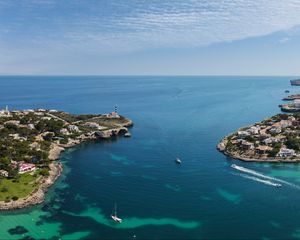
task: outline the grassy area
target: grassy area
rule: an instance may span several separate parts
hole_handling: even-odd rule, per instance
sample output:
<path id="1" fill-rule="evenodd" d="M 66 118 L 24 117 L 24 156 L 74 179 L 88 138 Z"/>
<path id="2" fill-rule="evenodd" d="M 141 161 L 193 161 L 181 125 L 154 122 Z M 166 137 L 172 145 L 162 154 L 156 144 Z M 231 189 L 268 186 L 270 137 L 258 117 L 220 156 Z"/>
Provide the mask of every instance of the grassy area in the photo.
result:
<path id="1" fill-rule="evenodd" d="M 37 181 L 39 177 L 39 174 L 35 174 L 31 175 L 30 173 L 24 173 L 26 174 L 22 174 L 16 179 L 1 179 L 0 182 L 0 201 L 17 200 L 17 198 L 21 198 L 25 197 L 29 194 L 38 186 Z"/>
<path id="2" fill-rule="evenodd" d="M 99 124 L 101 126 L 107 127 L 108 128 L 112 128 L 119 127 L 119 126 L 124 124 L 128 122 L 128 119 L 125 118 L 121 116 L 120 118 L 108 118 L 104 116 L 101 116 L 101 117 L 94 119 L 93 118 L 93 122 L 95 122 Z"/>

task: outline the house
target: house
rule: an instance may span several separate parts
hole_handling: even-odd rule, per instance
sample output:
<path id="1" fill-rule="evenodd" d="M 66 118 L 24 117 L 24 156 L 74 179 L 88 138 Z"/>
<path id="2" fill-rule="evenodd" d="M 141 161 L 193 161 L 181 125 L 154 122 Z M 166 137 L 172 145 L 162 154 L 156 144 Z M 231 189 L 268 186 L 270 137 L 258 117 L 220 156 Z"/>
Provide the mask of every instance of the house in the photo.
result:
<path id="1" fill-rule="evenodd" d="M 238 138 L 244 138 L 251 135 L 250 134 L 250 133 L 246 131 L 239 131 L 237 132 Z"/>
<path id="2" fill-rule="evenodd" d="M 80 131 L 78 127 L 79 126 L 73 125 L 69 125 L 68 127 L 69 131 L 74 132 L 79 132 Z"/>
<path id="3" fill-rule="evenodd" d="M 269 129 L 269 132 L 272 134 L 277 134 L 281 133 L 282 130 L 281 127 L 273 127 Z"/>
<path id="4" fill-rule="evenodd" d="M 280 139 L 274 137 L 270 137 L 268 138 L 263 140 L 263 143 L 267 145 L 270 144 L 280 142 Z"/>
<path id="5" fill-rule="evenodd" d="M 254 144 L 250 142 L 244 140 L 244 141 L 241 142 L 241 145 L 244 150 L 250 150 L 254 149 Z"/>
<path id="6" fill-rule="evenodd" d="M 112 112 L 108 114 L 106 114 L 106 117 L 109 118 L 120 118 L 120 115 L 115 111 Z"/>
<path id="7" fill-rule="evenodd" d="M 84 125 L 88 127 L 99 129 L 100 127 L 101 126 L 97 123 L 93 122 L 86 122 Z"/>
<path id="8" fill-rule="evenodd" d="M 16 126 L 20 124 L 20 121 L 16 120 L 9 120 L 11 121 L 7 121 L 4 123 L 5 125 L 9 124 L 16 125 Z"/>
<path id="9" fill-rule="evenodd" d="M 27 127 L 32 130 L 36 128 L 35 127 L 34 124 L 28 124 Z"/>
<path id="10" fill-rule="evenodd" d="M 256 153 L 261 154 L 266 154 L 267 152 L 272 150 L 272 148 L 268 146 L 263 145 L 259 145 L 255 150 L 256 150 Z"/>
<path id="11" fill-rule="evenodd" d="M 36 168 L 35 164 L 30 163 L 20 162 L 19 167 L 19 174 L 21 174 L 32 171 L 36 170 Z"/>
<path id="12" fill-rule="evenodd" d="M 60 133 L 65 135 L 69 135 L 69 133 L 68 129 L 64 128 L 63 127 L 60 131 Z"/>
<path id="13" fill-rule="evenodd" d="M 49 110 L 50 113 L 54 113 L 59 112 L 57 110 L 53 109 Z"/>
<path id="14" fill-rule="evenodd" d="M 4 177 L 8 177 L 9 175 L 9 173 L 8 172 L 4 170 L 0 170 L 0 175 Z"/>
<path id="15" fill-rule="evenodd" d="M 247 131 L 248 132 L 251 134 L 258 134 L 260 129 L 260 128 L 255 126 L 251 126 Z"/>
<path id="16" fill-rule="evenodd" d="M 295 154 L 295 150 L 291 149 L 283 148 L 281 148 L 277 155 L 280 157 L 287 157 L 294 156 Z"/>
<path id="17" fill-rule="evenodd" d="M 292 121 L 288 120 L 282 120 L 278 123 L 280 123 L 281 128 L 286 128 L 293 125 Z"/>
<path id="18" fill-rule="evenodd" d="M 43 117 L 40 119 L 45 120 L 51 120 L 51 117 Z"/>

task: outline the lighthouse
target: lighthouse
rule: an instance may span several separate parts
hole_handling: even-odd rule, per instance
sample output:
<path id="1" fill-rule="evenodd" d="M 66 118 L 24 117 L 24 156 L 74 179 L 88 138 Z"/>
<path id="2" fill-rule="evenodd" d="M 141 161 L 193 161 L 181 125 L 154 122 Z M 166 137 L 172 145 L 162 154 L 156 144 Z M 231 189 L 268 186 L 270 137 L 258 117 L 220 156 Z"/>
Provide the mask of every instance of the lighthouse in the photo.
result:
<path id="1" fill-rule="evenodd" d="M 117 116 L 118 114 L 118 106 L 116 104 L 114 107 L 114 111 Z"/>

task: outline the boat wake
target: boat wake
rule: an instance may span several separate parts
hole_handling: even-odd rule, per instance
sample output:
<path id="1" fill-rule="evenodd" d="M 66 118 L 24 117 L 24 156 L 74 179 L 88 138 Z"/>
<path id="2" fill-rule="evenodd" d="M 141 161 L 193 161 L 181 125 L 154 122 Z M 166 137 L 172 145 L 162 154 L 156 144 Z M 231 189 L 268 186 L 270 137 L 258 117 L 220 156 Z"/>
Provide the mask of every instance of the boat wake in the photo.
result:
<path id="1" fill-rule="evenodd" d="M 270 185 L 274 186 L 279 187 L 278 185 L 282 186 L 282 184 L 284 184 L 300 190 L 300 186 L 297 185 L 277 178 L 271 177 L 259 172 L 234 164 L 232 164 L 231 167 L 239 171 L 253 175 L 254 176 L 243 175 L 245 174 L 241 175 L 246 178 L 254 180 L 260 182 Z M 252 177 L 255 176 L 257 177 Z"/>
<path id="2" fill-rule="evenodd" d="M 249 179 L 257 182 L 264 183 L 264 184 L 276 187 L 281 187 L 282 185 L 283 184 L 272 182 L 272 181 L 259 178 L 252 176 L 251 176 L 244 174 L 237 174 L 237 175 L 247 179 Z"/>

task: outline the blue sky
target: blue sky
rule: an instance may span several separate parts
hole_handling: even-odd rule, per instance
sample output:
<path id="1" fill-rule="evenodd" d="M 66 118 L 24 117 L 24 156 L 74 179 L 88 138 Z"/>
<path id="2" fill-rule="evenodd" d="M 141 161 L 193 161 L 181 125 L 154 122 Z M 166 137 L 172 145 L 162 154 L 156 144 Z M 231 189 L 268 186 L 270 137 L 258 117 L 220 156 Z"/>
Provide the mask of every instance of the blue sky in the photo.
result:
<path id="1" fill-rule="evenodd" d="M 300 0 L 286 0 L 282 1 L 264 0 L 119 0 L 0 0 L 0 74 L 78 75 L 92 74 L 99 75 L 113 74 L 149 75 L 300 75 Z"/>

